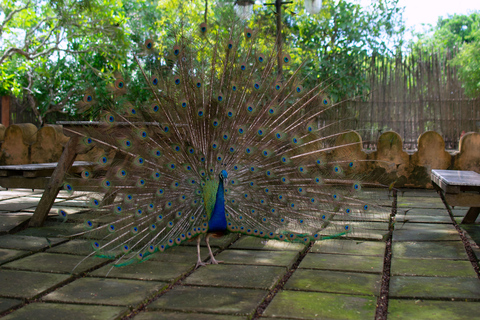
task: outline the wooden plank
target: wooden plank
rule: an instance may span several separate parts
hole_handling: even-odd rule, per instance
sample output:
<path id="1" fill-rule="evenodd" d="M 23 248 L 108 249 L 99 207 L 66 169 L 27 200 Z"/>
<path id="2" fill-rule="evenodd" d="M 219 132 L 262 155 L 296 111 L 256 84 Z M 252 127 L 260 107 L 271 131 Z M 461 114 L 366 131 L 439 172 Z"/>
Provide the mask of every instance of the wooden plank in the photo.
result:
<path id="1" fill-rule="evenodd" d="M 471 224 L 475 223 L 476 220 L 480 213 L 480 207 L 473 207 L 468 210 L 468 211 L 461 223 L 464 224 Z"/>
<path id="2" fill-rule="evenodd" d="M 21 176 L 16 176 L 14 177 L 0 177 L 0 186 L 7 188 L 33 189 L 45 189 L 46 186 L 50 178 L 44 177 L 40 177 L 31 179 L 27 179 Z"/>
<path id="3" fill-rule="evenodd" d="M 49 169 L 54 170 L 57 166 L 58 162 L 54 162 L 52 163 L 28 164 L 20 165 L 8 165 L 0 166 L 0 170 L 22 171 L 29 171 L 42 170 Z M 72 167 L 77 167 L 90 166 L 95 164 L 96 163 L 85 161 L 75 161 L 72 165 Z"/>
<path id="4" fill-rule="evenodd" d="M 57 165 L 56 161 L 55 163 L 30 164 L 24 165 L 12 165 L 0 166 L 0 177 L 18 176 L 22 176 L 27 178 L 42 177 L 47 177 L 51 176 L 53 172 Z M 75 173 L 81 172 L 84 168 L 93 166 L 95 163 L 84 161 L 76 161 L 71 168 L 70 172 Z"/>
<path id="5" fill-rule="evenodd" d="M 2 124 L 6 127 L 8 127 L 10 123 L 9 124 L 10 116 L 10 96 L 2 96 L 1 109 L 1 120 Z"/>
<path id="6" fill-rule="evenodd" d="M 453 194 L 445 193 L 445 198 L 447 202 L 450 206 L 476 207 L 480 207 L 480 194 L 476 193 L 463 193 Z"/>
<path id="7" fill-rule="evenodd" d="M 431 173 L 432 180 L 438 181 L 448 186 L 461 186 L 480 187 L 480 174 L 473 171 L 453 170 L 442 170 L 434 169 Z M 440 185 L 439 183 L 436 184 Z"/>
<path id="8" fill-rule="evenodd" d="M 46 187 L 41 199 L 37 206 L 35 211 L 29 223 L 29 227 L 41 227 L 43 224 L 47 216 L 64 181 L 65 174 L 67 173 L 75 160 L 77 147 L 79 140 L 78 135 L 70 138 L 69 142 L 67 143 L 63 152 L 48 184 Z"/>

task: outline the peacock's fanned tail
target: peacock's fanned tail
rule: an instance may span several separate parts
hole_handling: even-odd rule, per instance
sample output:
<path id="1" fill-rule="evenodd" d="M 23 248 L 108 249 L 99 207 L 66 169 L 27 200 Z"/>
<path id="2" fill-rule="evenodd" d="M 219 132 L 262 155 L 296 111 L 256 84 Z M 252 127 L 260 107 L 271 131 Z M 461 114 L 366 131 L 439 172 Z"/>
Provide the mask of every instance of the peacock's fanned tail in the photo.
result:
<path id="1" fill-rule="evenodd" d="M 101 121 L 76 131 L 86 145 L 94 145 L 99 152 L 95 165 L 66 187 L 73 189 L 82 184 L 96 185 L 96 195 L 89 201 L 94 215 L 84 221 L 85 231 L 78 235 L 92 239 L 93 255 L 115 259 L 118 266 L 148 259 L 152 254 L 180 244 L 208 231 L 208 220 L 213 206 L 218 185 L 218 174 L 223 170 L 229 172 L 225 187 L 225 206 L 228 231 L 262 238 L 304 243 L 371 232 L 366 222 L 386 219 L 385 210 L 371 202 L 363 193 L 365 160 L 353 159 L 351 149 L 358 142 L 337 146 L 335 142 L 346 132 L 337 130 L 341 119 L 322 125 L 317 119 L 324 119 L 339 106 L 330 103 L 327 96 L 328 84 L 321 83 L 309 88 L 303 87 L 302 64 L 296 67 L 290 66 L 293 58 L 274 47 L 264 49 L 255 40 L 255 33 L 249 28 L 231 27 L 231 31 L 219 30 L 207 31 L 201 27 L 198 31 L 174 33 L 166 51 L 149 39 L 133 57 L 139 67 L 136 73 L 118 76 L 110 91 L 113 103 L 103 115 Z M 129 92 L 129 82 L 143 81 L 144 87 L 142 92 Z M 284 76 L 278 76 L 276 64 L 279 53 L 285 66 Z M 82 107 L 94 100 L 89 92 L 82 102 Z"/>

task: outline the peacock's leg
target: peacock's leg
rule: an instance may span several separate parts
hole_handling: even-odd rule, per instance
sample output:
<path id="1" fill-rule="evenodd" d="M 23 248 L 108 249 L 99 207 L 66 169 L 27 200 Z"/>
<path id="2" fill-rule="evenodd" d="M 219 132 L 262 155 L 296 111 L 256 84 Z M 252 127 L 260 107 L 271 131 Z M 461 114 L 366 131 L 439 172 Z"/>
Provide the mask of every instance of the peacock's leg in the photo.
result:
<path id="1" fill-rule="evenodd" d="M 214 257 L 213 253 L 209 244 L 209 238 L 214 234 L 207 234 L 206 238 L 206 242 L 209 252 L 209 253 L 211 260 L 208 262 L 211 264 L 216 264 L 223 263 L 223 261 L 216 260 Z"/>
<path id="2" fill-rule="evenodd" d="M 200 244 L 201 240 L 201 236 L 198 236 L 197 239 L 197 257 L 198 255 L 197 262 L 195 268 L 195 269 L 199 267 L 200 266 L 204 266 L 206 265 L 201 259 Z M 208 245 L 208 242 L 207 243 Z"/>

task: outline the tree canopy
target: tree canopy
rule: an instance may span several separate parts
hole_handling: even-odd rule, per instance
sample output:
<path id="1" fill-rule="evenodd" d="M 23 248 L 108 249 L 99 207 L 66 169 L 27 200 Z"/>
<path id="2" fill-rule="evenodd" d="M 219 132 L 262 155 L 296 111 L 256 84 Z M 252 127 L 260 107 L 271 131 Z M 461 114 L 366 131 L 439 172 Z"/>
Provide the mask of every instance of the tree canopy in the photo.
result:
<path id="1" fill-rule="evenodd" d="M 436 25 L 431 28 L 425 34 L 418 34 L 419 38 L 417 42 L 413 44 L 413 48 L 421 51 L 425 53 L 436 52 L 444 53 L 445 51 L 458 52 L 449 62 L 458 68 L 458 74 L 467 95 L 473 98 L 479 97 L 480 93 L 480 12 L 473 12 L 468 15 L 452 15 L 445 18 L 441 17 L 438 20 Z"/>
<path id="2" fill-rule="evenodd" d="M 210 24 L 228 23 L 235 16 L 234 1 L 222 0 L 194 0 L 190 1 L 172 0 L 165 1 L 139 0 L 120 1 L 116 0 L 0 0 L 0 71 L 2 95 L 27 96 L 31 98 L 31 108 L 41 123 L 53 113 L 60 112 L 76 115 L 78 110 L 78 102 L 86 91 L 92 88 L 98 89 L 113 81 L 115 72 L 127 72 L 136 67 L 129 52 L 137 50 L 149 37 L 159 42 L 159 46 L 168 46 L 169 31 L 182 24 L 196 25 L 205 21 Z M 401 45 L 403 28 L 402 9 L 398 7 L 398 0 L 380 0 L 365 8 L 346 0 L 324 0 L 322 9 L 318 15 L 305 13 L 303 0 L 283 7 L 282 21 L 283 29 L 283 49 L 291 53 L 296 62 L 305 61 L 304 75 L 311 85 L 327 80 L 331 97 L 336 101 L 363 91 L 368 84 L 362 78 L 363 60 L 371 54 L 391 54 L 395 47 Z M 254 15 L 245 23 L 259 31 L 261 41 L 271 43 L 275 41 L 276 31 L 276 14 L 272 6 L 255 4 Z M 98 109 L 80 116 L 92 119 L 98 116 Z M 104 99 L 109 98 L 105 91 Z M 144 84 L 138 83 L 139 88 Z"/>

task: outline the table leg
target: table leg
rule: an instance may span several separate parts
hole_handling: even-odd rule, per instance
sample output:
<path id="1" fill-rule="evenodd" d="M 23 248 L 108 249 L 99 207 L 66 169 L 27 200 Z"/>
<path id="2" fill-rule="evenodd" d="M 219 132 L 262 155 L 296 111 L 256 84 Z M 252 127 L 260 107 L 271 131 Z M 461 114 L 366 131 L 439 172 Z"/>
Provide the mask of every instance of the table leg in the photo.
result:
<path id="1" fill-rule="evenodd" d="M 480 213 L 480 207 L 471 207 L 467 212 L 461 223 L 464 224 L 473 224 L 476 220 L 478 216 Z"/>
<path id="2" fill-rule="evenodd" d="M 32 217 L 29 222 L 29 227 L 41 227 L 46 219 L 64 181 L 65 175 L 71 167 L 77 154 L 77 147 L 79 139 L 78 135 L 70 138 L 67 143 L 55 169 L 48 183 Z"/>

